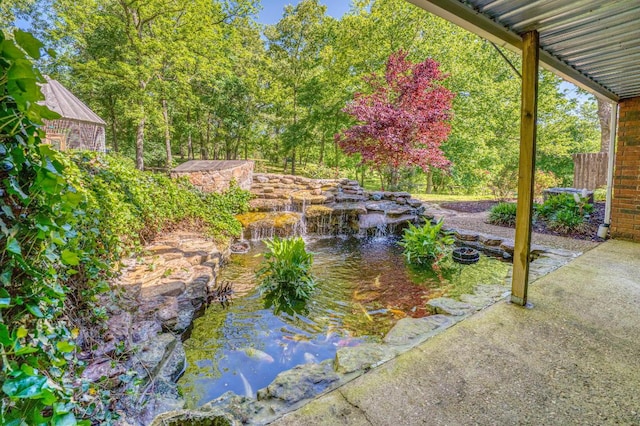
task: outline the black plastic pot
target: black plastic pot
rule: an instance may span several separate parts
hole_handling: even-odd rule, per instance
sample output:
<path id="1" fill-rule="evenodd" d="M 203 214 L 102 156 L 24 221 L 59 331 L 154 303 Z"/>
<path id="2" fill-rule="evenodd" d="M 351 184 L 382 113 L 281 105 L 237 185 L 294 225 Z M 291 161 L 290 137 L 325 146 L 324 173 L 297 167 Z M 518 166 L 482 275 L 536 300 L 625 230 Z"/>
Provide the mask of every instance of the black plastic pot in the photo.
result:
<path id="1" fill-rule="evenodd" d="M 480 255 L 480 253 L 475 249 L 467 247 L 460 247 L 453 250 L 452 255 L 453 260 L 458 263 L 463 264 L 472 264 L 478 262 Z"/>

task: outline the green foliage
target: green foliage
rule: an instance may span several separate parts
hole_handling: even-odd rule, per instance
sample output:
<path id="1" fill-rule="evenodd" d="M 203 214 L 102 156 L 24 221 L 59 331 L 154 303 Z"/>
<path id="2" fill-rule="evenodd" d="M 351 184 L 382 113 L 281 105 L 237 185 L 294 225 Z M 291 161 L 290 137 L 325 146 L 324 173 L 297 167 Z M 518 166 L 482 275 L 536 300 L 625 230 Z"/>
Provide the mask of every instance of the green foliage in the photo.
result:
<path id="1" fill-rule="evenodd" d="M 355 93 L 363 93 L 363 77 L 383 72 L 389 54 L 400 49 L 409 52 L 412 62 L 433 58 L 449 76 L 444 86 L 456 93 L 450 138 L 441 147 L 452 164 L 450 171 L 430 171 L 434 192 L 478 194 L 493 189 L 498 199 L 512 197 L 517 180 L 520 80 L 491 44 L 403 0 L 376 0 L 352 3 L 350 11 L 337 20 L 327 15 L 325 6 L 316 0 L 304 0 L 284 9 L 281 21 L 269 26 L 256 25 L 251 16 L 260 3 L 254 0 L 183 2 L 169 8 L 161 0 L 148 0 L 142 9 L 108 0 L 87 1 L 56 0 L 44 18 L 37 7 L 24 9 L 30 21 L 38 23 L 49 44 L 60 46 L 61 56 L 56 59 L 45 58 L 49 74 L 73 88 L 75 93 L 107 122 L 107 139 L 111 149 L 132 157 L 144 151 L 140 163 L 155 166 L 170 164 L 171 155 L 186 158 L 218 159 L 265 158 L 282 170 L 285 158 L 296 159 L 285 164 L 291 169 L 316 163 L 335 167 L 343 176 L 345 168 L 358 164 L 362 158 L 346 156 L 334 142 L 334 135 L 355 123 L 342 110 Z M 594 100 L 578 101 L 565 95 L 561 80 L 542 70 L 539 83 L 537 165 L 541 170 L 550 171 L 567 186 L 573 171 L 572 153 L 590 152 L 598 148 L 598 122 Z M 400 188 L 411 190 L 425 179 L 423 172 L 404 179 Z M 520 56 L 508 51 L 504 54 L 519 68 Z M 32 4 L 34 0 L 15 0 L 9 3 Z"/>
<path id="2" fill-rule="evenodd" d="M 542 204 L 536 207 L 538 215 L 549 220 L 560 211 L 564 210 L 568 210 L 580 215 L 590 214 L 593 210 L 593 205 L 589 203 L 586 197 L 582 197 L 577 194 L 562 193 L 554 196 L 551 196 Z"/>
<path id="3" fill-rule="evenodd" d="M 549 223 L 551 228 L 563 233 L 567 233 L 572 231 L 577 230 L 583 225 L 584 221 L 584 216 L 572 210 L 568 209 L 563 209 L 555 213 L 551 218 Z"/>
<path id="4" fill-rule="evenodd" d="M 431 266 L 436 265 L 450 254 L 450 246 L 454 241 L 452 236 L 443 234 L 441 231 L 444 221 L 440 220 L 434 224 L 427 222 L 423 227 L 417 227 L 411 224 L 404 231 L 402 239 L 398 244 L 404 248 L 404 255 L 408 263 L 423 266 Z"/>
<path id="5" fill-rule="evenodd" d="M 160 231 L 179 224 L 202 227 L 207 235 L 220 239 L 240 235 L 241 225 L 233 215 L 246 211 L 250 194 L 240 189 L 234 182 L 226 193 L 222 194 L 211 193 L 205 194 L 196 189 L 185 179 L 174 180 L 165 175 L 138 171 L 130 159 L 117 156 L 102 156 L 89 152 L 82 152 L 74 155 L 74 161 L 80 169 L 93 207 L 98 213 L 100 226 L 108 229 L 101 229 L 101 235 L 116 235 L 123 248 L 133 248 L 149 240 Z"/>
<path id="6" fill-rule="evenodd" d="M 594 191 L 594 201 L 603 202 L 606 200 L 607 189 L 606 185 L 598 188 L 597 187 Z"/>
<path id="7" fill-rule="evenodd" d="M 289 312 L 300 309 L 311 295 L 315 287 L 315 280 L 311 271 L 313 260 L 313 255 L 306 251 L 304 240 L 300 237 L 284 239 L 276 238 L 265 242 L 268 250 L 264 255 L 264 264 L 256 273 L 256 277 L 260 280 L 259 291 L 266 296 L 267 305 L 273 305 L 276 312 L 283 310 Z"/>
<path id="8" fill-rule="evenodd" d="M 90 247 L 83 246 L 80 232 L 87 207 L 85 196 L 77 190 L 75 177 L 65 174 L 69 163 L 63 156 L 42 145 L 38 128 L 44 118 L 52 119 L 60 116 L 35 103 L 44 99 L 37 84 L 43 82 L 42 75 L 33 68 L 29 57 L 39 59 L 42 44 L 27 33 L 17 30 L 11 37 L 0 32 L 0 153 L 2 164 L 0 172 L 0 343 L 2 398 L 0 409 L 0 424 L 77 424 L 78 398 L 82 390 L 71 381 L 81 365 L 74 356 L 76 331 L 72 329 L 68 318 L 63 316 L 70 285 L 80 279 L 90 284 L 92 295 L 104 289 L 105 274 L 94 266 L 100 263 Z"/>
<path id="9" fill-rule="evenodd" d="M 534 196 L 540 200 L 543 196 L 543 191 L 550 188 L 556 187 L 562 183 L 561 179 L 558 178 L 553 172 L 549 171 L 543 171 L 539 169 L 535 171 L 534 188 Z"/>
<path id="10" fill-rule="evenodd" d="M 570 232 L 578 229 L 584 222 L 585 216 L 589 214 L 593 211 L 593 205 L 587 202 L 587 199 L 576 194 L 569 194 L 563 193 L 548 198 L 543 204 L 537 206 L 536 209 L 538 216 L 548 221 L 551 228 L 555 229 L 561 232 Z"/>
<path id="11" fill-rule="evenodd" d="M 298 169 L 298 173 L 303 176 L 314 179 L 335 179 L 341 177 L 337 169 L 326 166 L 322 164 L 315 164 L 309 163 Z"/>
<path id="12" fill-rule="evenodd" d="M 0 224 L 0 377 L 2 400 L 0 407 L 0 423 L 13 425 L 30 424 L 110 424 L 116 415 L 110 411 L 111 393 L 99 383 L 89 383 L 79 379 L 84 363 L 76 358 L 78 329 L 94 323 L 100 328 L 104 312 L 94 303 L 98 294 L 108 290 L 111 266 L 118 261 L 122 252 L 134 248 L 160 230 L 187 220 L 212 235 L 221 237 L 239 234 L 240 225 L 231 215 L 246 208 L 248 194 L 234 187 L 225 195 L 204 195 L 185 182 L 175 182 L 164 176 L 137 172 L 130 161 L 112 157 L 101 159 L 96 153 L 68 156 L 42 144 L 39 127 L 44 119 L 56 119 L 58 115 L 37 104 L 43 97 L 37 84 L 43 82 L 42 76 L 33 67 L 25 52 L 35 59 L 39 57 L 42 45 L 29 34 L 17 30 L 12 38 L 0 32 Z"/>
<path id="13" fill-rule="evenodd" d="M 516 214 L 517 204 L 515 203 L 502 202 L 497 204 L 492 207 L 489 213 L 488 220 L 489 223 L 502 226 L 508 226 L 512 227 L 515 226 L 516 218 Z"/>
<path id="14" fill-rule="evenodd" d="M 513 196 L 516 190 L 518 174 L 517 168 L 512 167 L 512 163 L 505 163 L 497 166 L 498 170 L 491 174 L 488 183 L 490 189 L 496 200 L 505 200 Z"/>

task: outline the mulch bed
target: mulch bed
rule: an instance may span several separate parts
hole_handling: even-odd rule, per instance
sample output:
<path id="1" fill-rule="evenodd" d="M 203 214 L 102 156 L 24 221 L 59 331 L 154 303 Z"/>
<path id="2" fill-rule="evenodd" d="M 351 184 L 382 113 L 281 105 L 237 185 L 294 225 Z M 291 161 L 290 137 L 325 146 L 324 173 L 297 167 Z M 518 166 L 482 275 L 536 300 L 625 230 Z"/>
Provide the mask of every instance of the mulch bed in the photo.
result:
<path id="1" fill-rule="evenodd" d="M 488 200 L 482 201 L 456 202 L 445 202 L 438 205 L 443 208 L 460 212 L 469 213 L 478 213 L 490 210 L 494 205 L 498 204 L 498 201 Z"/>
<path id="2" fill-rule="evenodd" d="M 594 205 L 594 210 L 580 231 L 576 231 L 569 233 L 561 233 L 548 228 L 546 223 L 542 221 L 535 221 L 533 225 L 533 231 L 540 233 L 560 236 L 583 240 L 589 240 L 597 242 L 602 242 L 604 240 L 596 236 L 599 225 L 603 223 L 605 210 L 605 203 L 601 202 L 596 202 Z"/>
<path id="3" fill-rule="evenodd" d="M 539 233 L 566 237 L 583 240 L 589 240 L 598 242 L 605 241 L 596 235 L 599 225 L 603 223 L 605 207 L 605 203 L 597 201 L 594 205 L 594 210 L 582 230 L 569 233 L 562 233 L 549 228 L 545 222 L 539 220 L 534 222 L 533 227 L 533 231 Z M 499 201 L 484 200 L 486 201 L 452 202 L 447 202 L 439 204 L 442 208 L 467 213 L 478 213 L 490 210 Z"/>

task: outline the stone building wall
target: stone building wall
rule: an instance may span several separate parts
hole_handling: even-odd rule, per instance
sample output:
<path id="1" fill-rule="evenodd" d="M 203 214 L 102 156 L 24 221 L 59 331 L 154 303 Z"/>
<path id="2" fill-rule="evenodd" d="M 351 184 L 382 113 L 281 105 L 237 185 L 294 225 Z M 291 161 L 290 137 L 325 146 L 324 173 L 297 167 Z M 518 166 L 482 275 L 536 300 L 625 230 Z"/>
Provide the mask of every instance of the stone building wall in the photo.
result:
<path id="1" fill-rule="evenodd" d="M 620 101 L 620 114 L 618 128 L 618 138 L 615 165 L 611 219 L 611 237 L 640 242 L 640 96 Z"/>
<path id="2" fill-rule="evenodd" d="M 231 181 L 235 180 L 242 190 L 250 190 L 252 184 L 254 163 L 250 161 L 231 160 L 229 161 L 207 160 L 194 160 L 184 163 L 171 171 L 171 177 L 187 176 L 193 185 L 205 192 L 222 192 L 228 189 Z"/>

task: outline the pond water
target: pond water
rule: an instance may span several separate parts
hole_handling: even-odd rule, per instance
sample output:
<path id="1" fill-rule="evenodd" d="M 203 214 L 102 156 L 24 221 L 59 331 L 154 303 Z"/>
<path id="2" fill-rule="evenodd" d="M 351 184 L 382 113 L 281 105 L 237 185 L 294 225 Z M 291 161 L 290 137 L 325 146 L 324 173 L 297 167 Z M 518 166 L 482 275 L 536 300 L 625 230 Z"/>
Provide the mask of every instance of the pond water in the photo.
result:
<path id="1" fill-rule="evenodd" d="M 364 240 L 353 238 L 331 238 L 307 241 L 307 249 L 314 253 L 313 272 L 317 279 L 317 288 L 303 311 L 293 316 L 283 312 L 276 315 L 272 308 L 266 308 L 264 301 L 255 288 L 257 284 L 254 274 L 262 261 L 263 244 L 255 241 L 249 253 L 232 255 L 230 261 L 223 269 L 219 280 L 232 283 L 235 294 L 230 306 L 224 307 L 217 303 L 211 304 L 203 316 L 196 320 L 190 338 L 184 342 L 188 364 L 186 372 L 178 382 L 189 407 L 193 408 L 202 405 L 229 390 L 241 395 L 254 397 L 257 390 L 266 386 L 281 372 L 303 363 L 318 362 L 333 358 L 340 347 L 357 345 L 363 342 L 379 342 L 398 320 L 406 316 L 418 317 L 429 315 L 424 307 L 427 300 L 444 295 L 468 292 L 476 284 L 502 284 L 509 265 L 484 255 L 476 265 L 456 266 L 443 278 L 430 271 L 418 270 L 406 265 L 396 240 L 388 238 Z"/>

